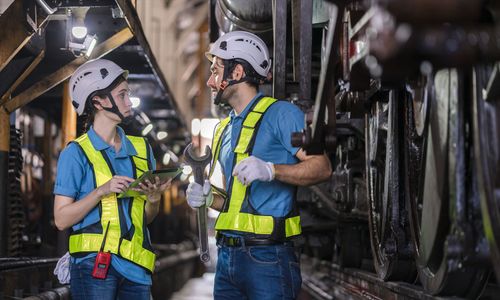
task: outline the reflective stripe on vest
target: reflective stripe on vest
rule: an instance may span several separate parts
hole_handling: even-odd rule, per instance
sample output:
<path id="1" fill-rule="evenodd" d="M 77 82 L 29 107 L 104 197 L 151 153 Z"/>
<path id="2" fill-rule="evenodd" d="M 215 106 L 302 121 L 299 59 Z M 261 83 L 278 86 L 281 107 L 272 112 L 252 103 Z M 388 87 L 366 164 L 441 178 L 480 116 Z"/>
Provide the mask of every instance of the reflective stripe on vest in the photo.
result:
<path id="1" fill-rule="evenodd" d="M 300 215 L 290 214 L 284 218 L 276 218 L 272 216 L 241 212 L 242 206 L 247 207 L 250 205 L 244 205 L 248 198 L 248 194 L 249 188 L 233 177 L 230 181 L 229 194 L 229 203 L 228 208 L 221 212 L 216 222 L 215 227 L 216 230 L 231 230 L 268 236 L 273 238 L 282 239 L 301 234 Z M 258 127 L 264 114 L 271 105 L 277 101 L 275 98 L 265 97 L 256 102 L 247 115 L 244 120 L 234 152 L 235 154 L 235 165 L 251 155 L 258 130 Z M 212 175 L 220 153 L 220 149 L 224 133 L 230 121 L 230 116 L 217 125 L 212 144 L 212 149 L 215 149 L 209 175 Z M 276 227 L 283 227 L 281 232 L 274 232 L 280 230 Z M 283 222 L 281 226 L 277 226 L 278 222 Z"/>
<path id="2" fill-rule="evenodd" d="M 132 229 L 123 228 L 125 220 L 120 223 L 120 210 L 117 198 L 116 193 L 112 193 L 107 196 L 102 198 L 99 204 L 100 208 L 100 221 L 99 232 L 86 233 L 85 228 L 71 233 L 69 243 L 69 250 L 71 255 L 85 254 L 99 251 L 104 237 L 104 231 L 109 224 L 106 240 L 104 244 L 103 252 L 110 252 L 130 261 L 142 267 L 151 272 L 154 270 L 155 255 L 149 242 L 145 237 L 145 219 L 144 212 L 146 201 L 145 196 L 138 196 L 131 199 L 130 206 L 131 204 L 130 214 Z M 99 151 L 94 148 L 86 133 L 74 141 L 81 147 L 94 173 L 95 187 L 99 187 L 108 181 L 113 177 L 112 165 L 106 160 L 108 159 L 104 152 Z M 150 169 L 149 165 L 147 144 L 143 137 L 126 136 L 137 151 L 137 155 L 132 157 L 131 162 L 135 167 L 134 174 L 136 179 L 145 171 Z M 131 237 L 129 233 L 133 233 Z"/>

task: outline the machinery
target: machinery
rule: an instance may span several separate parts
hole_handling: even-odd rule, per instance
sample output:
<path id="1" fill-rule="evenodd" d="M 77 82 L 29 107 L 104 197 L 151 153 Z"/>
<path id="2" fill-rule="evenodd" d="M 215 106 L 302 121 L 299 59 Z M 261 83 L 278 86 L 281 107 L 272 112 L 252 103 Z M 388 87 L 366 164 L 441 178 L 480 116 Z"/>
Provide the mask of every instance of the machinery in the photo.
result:
<path id="1" fill-rule="evenodd" d="M 304 228 L 304 253 L 313 260 L 343 268 L 371 269 L 380 280 L 412 283 L 427 295 L 454 296 L 473 299 L 481 296 L 487 284 L 494 285 L 500 278 L 500 204 L 498 189 L 499 146 L 499 70 L 500 46 L 499 7 L 497 1 L 467 1 L 385 0 L 363 1 L 334 0 L 326 1 L 244 1 L 212 0 L 211 39 L 215 40 L 218 31 L 240 29 L 252 31 L 264 38 L 273 50 L 273 81 L 269 88 L 275 97 L 288 99 L 307 111 L 304 131 L 293 135 L 293 143 L 313 154 L 326 151 L 332 158 L 334 173 L 328 182 L 299 191 L 298 195 Z M 332 295 L 324 291 L 317 297 L 327 299 Z"/>
<path id="2" fill-rule="evenodd" d="M 334 172 L 327 182 L 297 190 L 304 233 L 302 242 L 304 289 L 317 299 L 349 298 L 355 294 L 362 298 L 381 299 L 432 299 L 443 296 L 473 299 L 495 299 L 500 293 L 500 146 L 500 32 L 498 0 L 370 0 L 206 0 L 209 5 L 208 32 L 211 43 L 222 33 L 239 29 L 254 32 L 263 38 L 272 51 L 273 79 L 263 86 L 264 93 L 291 101 L 305 111 L 304 130 L 293 135 L 293 143 L 312 154 L 329 153 Z M 63 245 L 40 242 L 66 239 L 50 229 L 50 205 L 51 189 L 41 178 L 50 178 L 55 137 L 51 135 L 53 124 L 67 124 L 59 116 L 71 107 L 53 103 L 64 95 L 62 84 L 78 66 L 90 58 L 106 56 L 131 70 L 130 83 L 151 100 L 150 111 L 161 111 L 155 118 L 168 120 L 168 126 L 175 135 L 170 144 L 152 143 L 156 154 L 177 146 L 179 154 L 189 141 L 187 128 L 144 35 L 131 0 L 16 0 L 0 18 L 0 279 L 0 296 L 22 297 L 53 288 L 53 283 L 46 281 Z M 153 285 L 153 294 L 165 296 L 192 274 L 198 255 L 183 233 L 195 223 L 189 212 L 180 208 L 175 219 L 162 218 L 151 231 L 158 241 L 160 284 Z M 100 32 L 90 26 L 87 32 L 75 32 L 80 38 L 71 37 L 69 27 L 82 21 L 82 15 L 87 24 L 99 24 Z M 136 135 L 148 121 L 139 115 L 130 131 Z M 33 114 L 42 111 L 45 122 L 41 128 L 35 125 Z M 61 298 L 69 296 L 64 288 L 51 291 Z M 175 189 L 170 196 L 172 201 L 180 197 Z M 26 145 L 43 145 L 40 152 Z M 334 287 L 326 285 L 332 282 L 345 283 Z M 61 131 L 77 131 L 61 125 Z M 30 224 L 45 224 L 43 229 Z"/>

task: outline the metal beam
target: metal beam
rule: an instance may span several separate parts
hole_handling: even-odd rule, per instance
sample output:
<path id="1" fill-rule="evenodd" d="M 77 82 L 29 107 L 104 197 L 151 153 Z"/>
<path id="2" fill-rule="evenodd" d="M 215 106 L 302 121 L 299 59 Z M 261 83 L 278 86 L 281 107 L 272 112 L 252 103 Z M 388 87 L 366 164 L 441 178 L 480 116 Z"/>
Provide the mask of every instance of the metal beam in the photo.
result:
<path id="1" fill-rule="evenodd" d="M 136 9 L 132 5 L 131 0 L 115 0 L 123 12 L 130 29 L 138 43 L 143 49 L 145 56 L 152 68 L 153 72 L 158 79 L 162 89 L 167 95 L 168 93 L 169 98 L 173 100 L 171 104 L 174 109 L 178 112 L 179 118 L 184 128 L 187 128 L 186 118 L 182 115 L 170 89 L 161 70 L 156 59 L 153 54 L 150 46 L 147 40 L 141 25 Z M 178 3 L 182 3 L 180 0 Z"/>
<path id="2" fill-rule="evenodd" d="M 299 15 L 300 23 L 299 58 L 299 99 L 302 101 L 311 101 L 311 80 L 312 42 L 312 0 L 300 0 L 300 6 Z"/>
<path id="3" fill-rule="evenodd" d="M 286 39 L 287 7 L 287 0 L 273 0 L 273 37 L 274 43 L 273 50 L 274 54 L 273 69 L 273 97 L 279 99 L 284 99 L 286 96 L 286 91 L 285 87 L 286 81 Z"/>
<path id="4" fill-rule="evenodd" d="M 10 132 L 9 113 L 0 107 L 0 151 L 9 152 L 10 146 Z"/>
<path id="5" fill-rule="evenodd" d="M 90 58 L 83 56 L 77 58 L 65 66 L 33 85 L 29 88 L 13 98 L 8 102 L 4 106 L 7 112 L 12 112 L 21 107 L 27 104 L 39 96 L 58 85 L 72 75 L 77 68 L 88 60 L 101 57 L 105 55 L 125 43 L 133 37 L 132 33 L 129 28 L 125 28 L 102 43 L 96 46 Z"/>
<path id="6" fill-rule="evenodd" d="M 8 174 L 9 165 L 8 167 L 10 143 L 10 129 L 9 114 L 5 110 L 0 107 L 0 182 L 3 184 L 0 184 L 0 257 L 3 257 L 7 255 L 8 234 L 7 233 L 7 209 L 8 183 L 9 185 Z"/>
<path id="7" fill-rule="evenodd" d="M 0 70 L 1 72 L 15 56 L 29 41 L 35 32 L 36 31 L 34 27 L 41 27 L 47 18 L 36 6 L 32 6 L 32 9 L 35 10 L 35 15 L 37 19 L 33 21 L 27 12 L 22 0 L 15 0 L 0 17 Z"/>
<path id="8" fill-rule="evenodd" d="M 16 80 L 4 94 L 0 99 L 0 107 L 6 103 L 10 98 L 13 91 L 25 80 L 27 76 L 31 74 L 32 72 L 38 65 L 41 62 L 45 55 L 45 50 L 42 50 L 38 55 L 32 62 Z"/>

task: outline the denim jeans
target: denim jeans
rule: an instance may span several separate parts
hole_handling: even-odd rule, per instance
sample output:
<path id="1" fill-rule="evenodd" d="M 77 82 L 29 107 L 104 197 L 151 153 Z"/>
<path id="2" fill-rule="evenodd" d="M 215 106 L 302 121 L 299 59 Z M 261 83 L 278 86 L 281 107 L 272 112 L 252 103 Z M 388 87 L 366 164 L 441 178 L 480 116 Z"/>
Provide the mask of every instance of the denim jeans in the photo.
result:
<path id="1" fill-rule="evenodd" d="M 86 259 L 79 263 L 71 265 L 71 279 L 70 284 L 72 300 L 108 300 L 121 299 L 126 300 L 130 299 L 145 300 L 150 300 L 150 286 L 136 283 L 126 279 L 111 266 L 109 267 L 107 277 L 106 279 L 97 279 L 92 277 L 92 273 L 95 257 Z"/>
<path id="2" fill-rule="evenodd" d="M 257 300 L 276 299 L 295 299 L 298 295 L 302 282 L 299 263 L 295 254 L 293 247 L 284 245 L 227 247 L 219 245 L 218 254 L 218 259 L 215 278 L 214 297 L 216 300 L 223 299 L 253 299 Z"/>

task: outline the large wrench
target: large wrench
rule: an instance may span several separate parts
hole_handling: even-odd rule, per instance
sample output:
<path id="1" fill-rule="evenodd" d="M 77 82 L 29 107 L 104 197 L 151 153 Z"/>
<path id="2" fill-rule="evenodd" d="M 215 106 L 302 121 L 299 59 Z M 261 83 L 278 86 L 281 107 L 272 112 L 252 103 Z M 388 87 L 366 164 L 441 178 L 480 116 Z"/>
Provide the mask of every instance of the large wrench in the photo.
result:
<path id="1" fill-rule="evenodd" d="M 185 161 L 192 167 L 194 175 L 195 182 L 203 186 L 204 182 L 204 172 L 205 168 L 210 162 L 212 158 L 211 148 L 207 145 L 205 149 L 205 155 L 200 157 L 196 156 L 193 152 L 193 147 L 191 142 L 184 150 Z M 200 257 L 201 261 L 206 262 L 210 261 L 210 256 L 208 248 L 207 224 L 207 210 L 205 204 L 197 209 L 197 217 L 200 245 Z"/>

